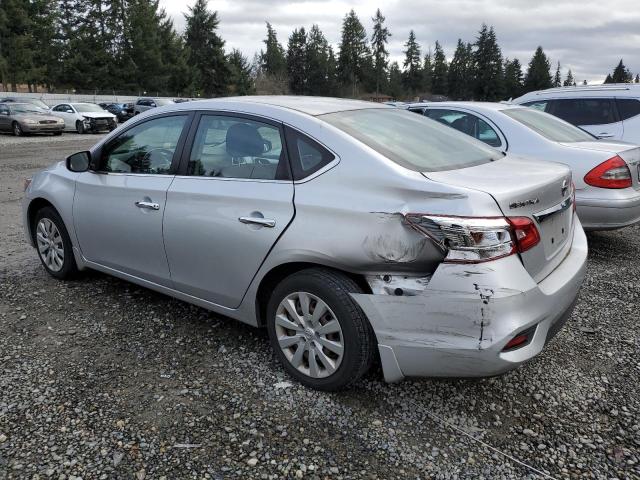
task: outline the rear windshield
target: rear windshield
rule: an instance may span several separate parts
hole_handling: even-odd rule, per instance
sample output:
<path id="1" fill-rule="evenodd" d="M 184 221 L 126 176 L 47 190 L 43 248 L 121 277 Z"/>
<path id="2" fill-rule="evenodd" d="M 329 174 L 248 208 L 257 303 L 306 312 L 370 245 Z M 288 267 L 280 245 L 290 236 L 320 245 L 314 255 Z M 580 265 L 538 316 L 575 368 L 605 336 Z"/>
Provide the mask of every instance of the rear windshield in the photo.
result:
<path id="1" fill-rule="evenodd" d="M 593 141 L 595 137 L 583 130 L 551 115 L 532 108 L 502 109 L 503 113 L 538 133 L 548 139 L 555 142 L 572 142 Z"/>
<path id="2" fill-rule="evenodd" d="M 432 120 L 405 110 L 376 108 L 323 114 L 318 117 L 345 132 L 391 160 L 409 169 L 422 172 L 450 170 L 474 166 L 502 158 L 503 154 L 466 135 Z"/>

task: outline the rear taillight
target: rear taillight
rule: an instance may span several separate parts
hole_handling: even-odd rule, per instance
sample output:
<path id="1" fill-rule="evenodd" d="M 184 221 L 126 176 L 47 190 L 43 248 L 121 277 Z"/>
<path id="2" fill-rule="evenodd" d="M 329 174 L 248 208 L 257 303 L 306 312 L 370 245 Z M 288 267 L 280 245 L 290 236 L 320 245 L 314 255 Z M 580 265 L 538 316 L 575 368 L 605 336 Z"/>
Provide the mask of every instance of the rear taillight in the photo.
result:
<path id="1" fill-rule="evenodd" d="M 455 263 L 479 263 L 498 259 L 517 253 L 525 252 L 537 244 L 540 240 L 540 236 L 536 227 L 532 220 L 526 217 L 470 217 L 448 216 L 412 213 L 405 215 L 405 219 L 410 226 L 433 240 L 446 254 L 444 262 Z"/>
<path id="2" fill-rule="evenodd" d="M 617 155 L 605 161 L 588 172 L 584 178 L 585 182 L 589 185 L 602 188 L 618 189 L 627 188 L 632 186 L 632 179 L 630 169 L 624 160 Z"/>

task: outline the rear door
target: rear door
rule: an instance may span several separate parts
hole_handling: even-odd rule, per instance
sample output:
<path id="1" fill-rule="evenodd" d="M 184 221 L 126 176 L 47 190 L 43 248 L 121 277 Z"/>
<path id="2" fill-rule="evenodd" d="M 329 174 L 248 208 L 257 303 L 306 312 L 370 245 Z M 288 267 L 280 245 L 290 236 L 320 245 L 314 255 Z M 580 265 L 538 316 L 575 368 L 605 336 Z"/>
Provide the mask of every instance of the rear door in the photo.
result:
<path id="1" fill-rule="evenodd" d="M 4 104 L 0 104 L 0 130 L 6 131 L 11 129 L 11 124 L 10 109 L 8 105 Z"/>
<path id="2" fill-rule="evenodd" d="M 606 139 L 615 139 L 619 140 L 623 138 L 623 124 L 618 115 L 614 99 L 610 98 L 580 98 L 578 99 L 557 99 L 552 101 L 550 113 L 572 124 L 580 127 L 599 138 Z"/>
<path id="3" fill-rule="evenodd" d="M 624 129 L 622 140 L 640 145 L 640 99 L 626 97 L 624 98 L 616 98 L 616 103 L 619 115 L 623 123 Z"/>
<path id="4" fill-rule="evenodd" d="M 181 170 L 168 190 L 164 224 L 164 239 L 172 280 L 176 288 L 183 292 L 228 308 L 238 307 L 255 274 L 278 238 L 292 220 L 294 213 L 293 199 L 294 189 L 281 125 L 263 118 L 234 114 L 205 112 L 199 115 L 195 121 L 188 138 L 181 165 Z"/>

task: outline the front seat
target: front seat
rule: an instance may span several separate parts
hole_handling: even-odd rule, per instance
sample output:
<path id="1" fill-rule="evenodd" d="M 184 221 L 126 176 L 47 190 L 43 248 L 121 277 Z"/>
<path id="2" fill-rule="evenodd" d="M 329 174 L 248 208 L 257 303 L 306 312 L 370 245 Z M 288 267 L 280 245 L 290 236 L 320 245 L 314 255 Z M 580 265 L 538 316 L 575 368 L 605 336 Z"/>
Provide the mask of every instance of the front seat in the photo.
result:
<path id="1" fill-rule="evenodd" d="M 475 137 L 475 134 L 473 122 L 469 117 L 465 116 L 458 119 L 454 121 L 451 125 L 451 127 L 457 130 L 470 136 Z"/>
<path id="2" fill-rule="evenodd" d="M 248 178 L 264 178 L 268 178 L 269 173 L 260 171 L 265 168 L 260 164 L 248 163 L 244 163 L 244 157 L 259 157 L 265 152 L 265 141 L 255 127 L 248 124 L 238 123 L 233 125 L 227 130 L 226 139 L 226 152 L 231 158 L 232 165 L 222 168 L 221 177 Z"/>

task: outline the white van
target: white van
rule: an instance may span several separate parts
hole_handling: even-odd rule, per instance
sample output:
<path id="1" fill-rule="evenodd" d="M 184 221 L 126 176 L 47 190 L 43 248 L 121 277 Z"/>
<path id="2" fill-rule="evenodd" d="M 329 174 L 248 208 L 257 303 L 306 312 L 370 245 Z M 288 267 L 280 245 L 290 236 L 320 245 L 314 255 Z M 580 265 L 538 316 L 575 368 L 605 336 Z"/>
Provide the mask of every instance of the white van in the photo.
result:
<path id="1" fill-rule="evenodd" d="M 587 131 L 599 138 L 622 140 L 633 143 L 640 144 L 640 84 L 608 84 L 595 86 L 563 87 L 531 92 L 524 95 L 512 101 L 512 103 L 533 107 L 554 115 Z"/>

